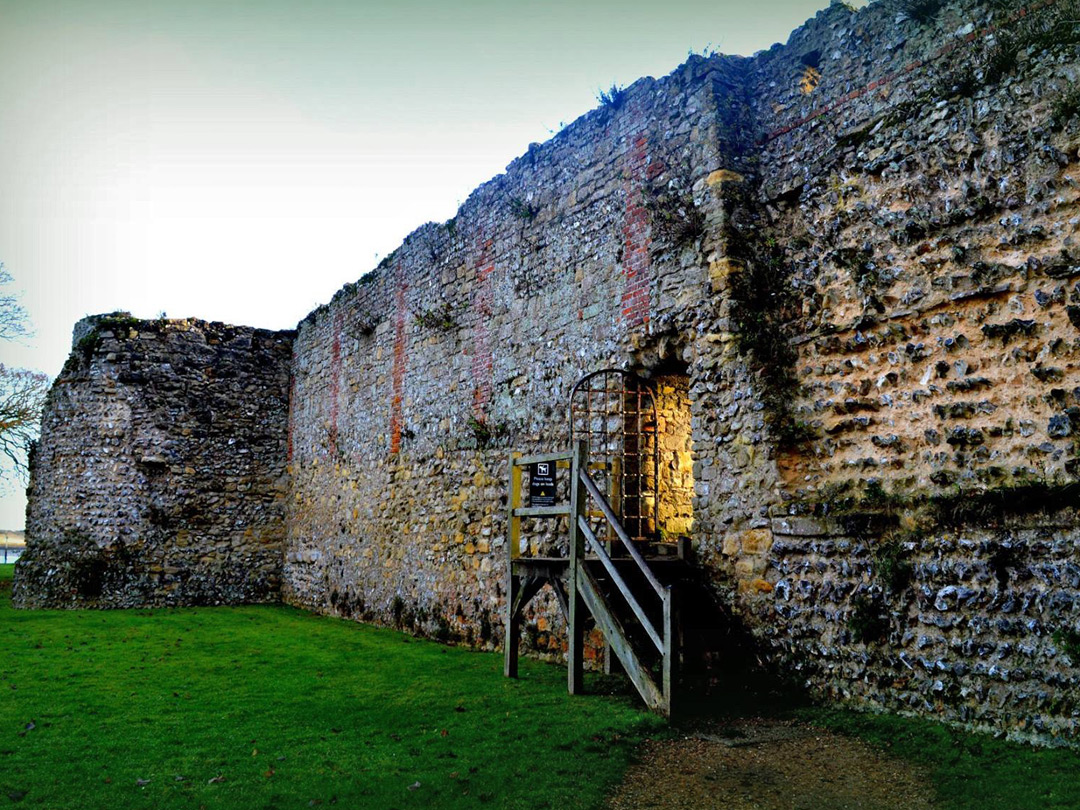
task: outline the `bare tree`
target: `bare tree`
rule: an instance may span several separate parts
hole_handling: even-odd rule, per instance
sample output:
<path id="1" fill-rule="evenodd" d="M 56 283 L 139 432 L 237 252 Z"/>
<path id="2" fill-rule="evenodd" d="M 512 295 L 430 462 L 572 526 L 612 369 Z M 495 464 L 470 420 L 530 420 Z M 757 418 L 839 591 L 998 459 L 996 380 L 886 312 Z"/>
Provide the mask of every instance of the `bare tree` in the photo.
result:
<path id="1" fill-rule="evenodd" d="M 0 292 L 0 339 L 8 341 L 27 338 L 31 336 L 28 314 L 19 301 L 16 294 L 5 289 Z M 2 262 L 0 262 L 0 288 L 5 288 L 12 283 L 13 278 Z"/>
<path id="2" fill-rule="evenodd" d="M 28 473 L 28 455 L 30 447 L 38 435 L 41 414 L 50 379 L 44 374 L 26 369 L 12 368 L 0 363 L 0 462 L 0 483 L 9 485 L 12 472 L 17 480 L 25 481 Z M 9 342 L 30 337 L 29 319 L 16 294 L 3 289 L 0 293 L 0 340 Z M 5 287 L 14 280 L 0 262 L 0 288 Z"/>
<path id="3" fill-rule="evenodd" d="M 19 368 L 9 368 L 0 363 L 0 452 L 7 458 L 18 477 L 25 480 L 27 473 L 27 454 L 31 443 L 37 439 L 42 408 L 49 385 L 49 378 L 41 373 Z"/>

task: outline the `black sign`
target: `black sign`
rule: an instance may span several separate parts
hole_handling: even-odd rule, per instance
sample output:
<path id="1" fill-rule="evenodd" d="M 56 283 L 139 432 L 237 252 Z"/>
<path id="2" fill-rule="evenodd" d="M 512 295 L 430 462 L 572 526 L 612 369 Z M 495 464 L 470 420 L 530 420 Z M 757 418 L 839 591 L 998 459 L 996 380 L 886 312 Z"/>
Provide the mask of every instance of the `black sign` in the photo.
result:
<path id="1" fill-rule="evenodd" d="M 534 507 L 543 506 L 554 506 L 556 501 L 555 470 L 556 466 L 554 462 L 539 462 L 530 465 L 530 481 L 529 486 L 530 506 Z"/>

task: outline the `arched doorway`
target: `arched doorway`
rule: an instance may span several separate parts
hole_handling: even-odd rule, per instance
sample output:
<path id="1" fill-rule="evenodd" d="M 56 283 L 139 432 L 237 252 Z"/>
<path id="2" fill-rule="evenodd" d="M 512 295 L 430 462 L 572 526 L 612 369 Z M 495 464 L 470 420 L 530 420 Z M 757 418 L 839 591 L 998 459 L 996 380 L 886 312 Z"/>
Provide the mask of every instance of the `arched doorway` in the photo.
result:
<path id="1" fill-rule="evenodd" d="M 571 390 L 569 413 L 570 437 L 588 440 L 590 473 L 607 496 L 631 537 L 654 544 L 676 544 L 692 536 L 694 494 L 691 404 L 687 368 L 669 361 L 650 370 L 647 376 L 620 369 L 603 369 L 583 376 Z"/>

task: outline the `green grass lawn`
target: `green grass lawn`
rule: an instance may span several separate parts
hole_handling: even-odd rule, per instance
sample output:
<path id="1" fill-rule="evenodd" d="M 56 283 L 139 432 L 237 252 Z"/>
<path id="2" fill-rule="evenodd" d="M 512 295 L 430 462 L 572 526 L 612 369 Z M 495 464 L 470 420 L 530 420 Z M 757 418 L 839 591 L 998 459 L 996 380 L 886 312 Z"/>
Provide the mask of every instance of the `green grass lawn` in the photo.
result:
<path id="1" fill-rule="evenodd" d="M 567 696 L 563 668 L 523 660 L 520 681 L 503 679 L 500 656 L 441 646 L 399 634 L 278 606 L 130 611 L 14 611 L 10 605 L 10 565 L 0 571 L 0 806 L 67 808 L 296 808 L 335 804 L 350 808 L 595 807 L 623 772 L 638 740 L 661 729 L 661 723 L 626 698 Z"/>
<path id="2" fill-rule="evenodd" d="M 571 698 L 565 692 L 565 668 L 523 660 L 520 681 L 501 678 L 501 656 L 446 647 L 392 632 L 276 606 L 138 611 L 15 611 L 10 608 L 11 565 L 0 568 L 0 807 L 89 808 L 243 808 L 249 810 L 339 805 L 350 808 L 595 808 L 623 773 L 640 738 L 666 733 L 660 722 L 627 699 L 598 696 Z M 945 809 L 960 810 L 1080 808 L 1080 754 L 1070 750 L 1037 749 L 956 731 L 932 722 L 820 709 L 797 710 L 800 719 L 858 737 L 924 767 Z"/>

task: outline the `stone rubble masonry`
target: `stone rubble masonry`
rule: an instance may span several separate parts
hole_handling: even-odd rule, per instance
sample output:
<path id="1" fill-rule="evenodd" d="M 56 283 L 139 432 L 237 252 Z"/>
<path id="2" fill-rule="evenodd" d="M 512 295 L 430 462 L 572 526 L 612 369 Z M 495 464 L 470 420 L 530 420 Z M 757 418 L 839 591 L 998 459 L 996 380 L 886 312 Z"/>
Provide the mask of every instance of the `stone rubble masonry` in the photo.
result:
<path id="1" fill-rule="evenodd" d="M 488 279 L 494 268 L 490 257 L 491 241 L 481 238 L 480 257 L 476 271 L 478 283 L 477 292 L 472 301 L 471 311 L 474 325 L 472 373 L 474 382 L 473 399 L 473 418 L 480 422 L 485 422 L 493 390 L 493 356 L 490 344 L 489 321 L 492 313 L 491 308 L 492 295 L 491 286 Z"/>
<path id="2" fill-rule="evenodd" d="M 603 366 L 658 364 L 660 358 L 634 359 L 654 337 L 659 319 L 667 318 L 671 360 L 689 362 L 687 338 L 674 327 L 691 306 L 709 306 L 697 244 L 662 244 L 648 232 L 648 201 L 671 188 L 690 198 L 695 185 L 718 165 L 718 95 L 725 83 L 737 85 L 743 61 L 698 59 L 665 81 L 642 80 L 629 89 L 623 102 L 600 108 L 512 164 L 506 174 L 479 188 L 449 224 L 425 226 L 411 235 L 382 268 L 346 288 L 301 323 L 296 345 L 292 480 L 283 594 L 289 602 L 488 646 L 499 644 L 503 603 L 506 467 L 508 450 L 548 450 L 567 446 L 566 396 L 580 375 Z M 323 427 L 333 321 L 342 314 L 351 340 L 342 341 L 342 397 L 336 454 Z M 536 609 L 526 635 L 533 648 L 561 654 L 564 642 L 554 600 L 547 598 Z M 689 459 L 668 448 L 685 491 Z M 558 540 L 542 530 L 529 536 L 537 549 Z M 704 184 L 698 186 L 702 206 L 714 205 Z M 394 287 L 397 271 L 409 280 L 406 288 Z M 409 357 L 403 375 L 395 358 Z"/>
<path id="3" fill-rule="evenodd" d="M 880 2 L 856 11 L 835 3 L 774 48 L 749 58 L 693 56 L 667 78 L 642 79 L 513 162 L 504 173 L 475 190 L 451 221 L 419 227 L 387 260 L 300 322 L 289 362 L 286 336 L 276 398 L 280 454 L 288 468 L 257 499 L 281 559 L 264 574 L 288 603 L 489 648 L 501 644 L 507 454 L 564 448 L 568 391 L 583 374 L 605 367 L 629 368 L 658 382 L 663 424 L 661 477 L 672 496 L 660 512 L 665 533 L 690 536 L 693 558 L 714 593 L 788 675 L 818 695 L 934 716 L 1023 738 L 1076 743 L 1080 736 L 1080 582 L 1076 484 L 1080 471 L 1080 130 L 1074 89 L 1080 82 L 1076 0 L 1021 5 L 955 0 L 921 23 Z M 18 571 L 18 596 L 45 589 L 49 554 L 68 554 L 70 526 L 102 546 L 146 535 L 151 505 L 207 521 L 180 508 L 184 468 L 169 459 L 155 471 L 117 456 L 149 412 L 99 351 L 90 367 L 61 377 L 51 401 L 31 491 L 31 565 Z M 524 642 L 539 654 L 562 656 L 566 639 L 554 598 L 543 593 L 528 616 Z M 747 279 L 761 281 L 763 267 L 778 280 L 775 305 L 747 312 Z M 57 441 L 109 470 L 95 478 L 55 462 Z M 754 340 L 780 335 L 790 350 L 790 369 L 762 362 Z M 529 550 L 550 551 L 561 539 L 550 523 L 526 525 Z M 244 458 L 222 445 L 206 498 Z M 188 401 L 217 396 L 208 384 L 185 390 Z M 995 48 L 1024 35 L 1009 64 Z M 89 532 L 91 512 L 110 527 Z"/>
<path id="4" fill-rule="evenodd" d="M 27 550 L 19 564 L 13 599 L 17 607 L 123 607 L 262 602 L 278 600 L 285 529 L 287 415 L 292 332 L 272 332 L 192 320 L 137 321 L 123 315 L 89 317 L 77 324 L 72 355 L 49 394 L 39 442 L 32 456 L 27 528 Z"/>
<path id="5" fill-rule="evenodd" d="M 394 336 L 392 368 L 392 391 L 390 425 L 390 452 L 395 455 L 400 451 L 402 435 L 402 396 L 407 362 L 406 313 L 405 304 L 405 283 L 400 279 L 401 269 L 398 264 L 398 279 L 395 289 Z"/>

